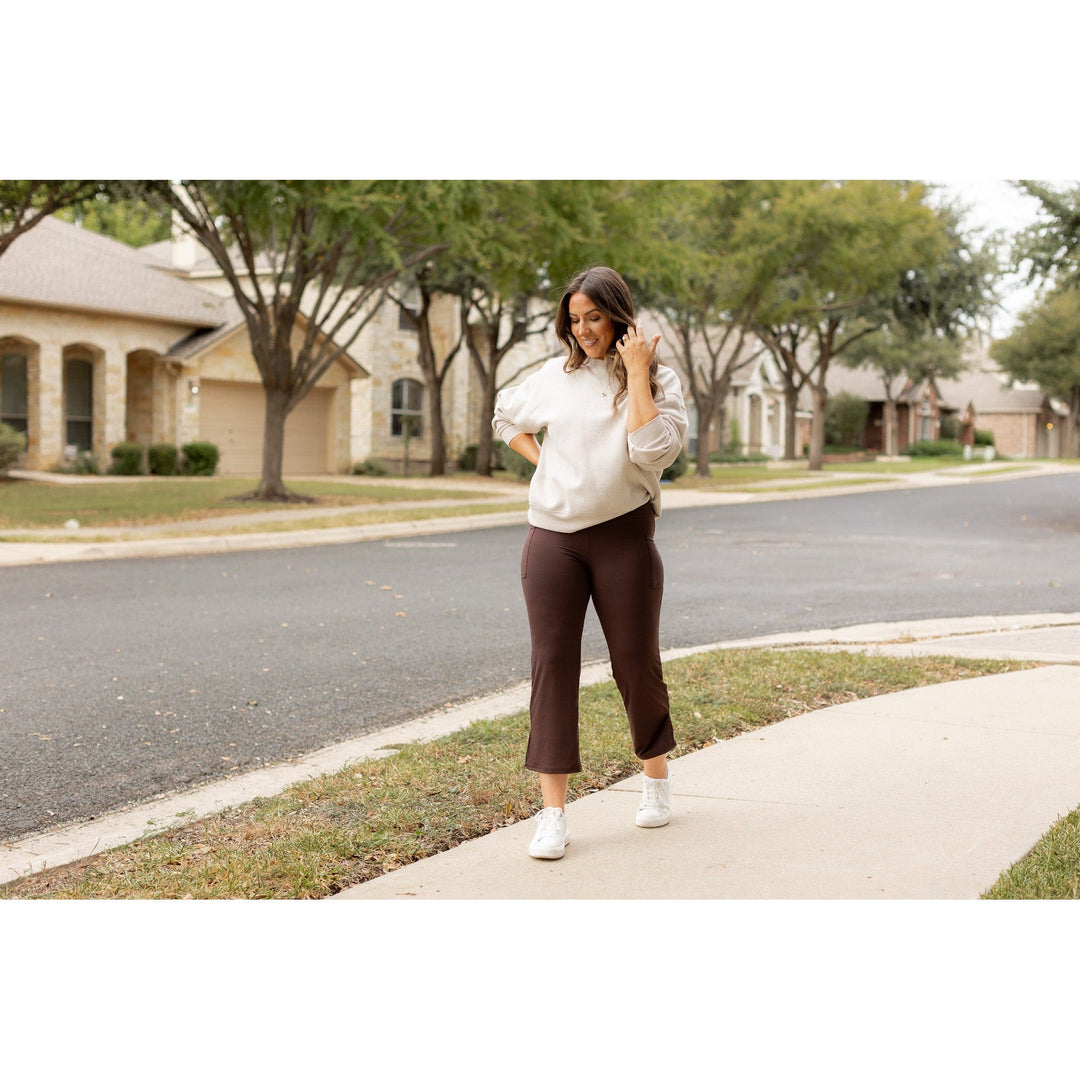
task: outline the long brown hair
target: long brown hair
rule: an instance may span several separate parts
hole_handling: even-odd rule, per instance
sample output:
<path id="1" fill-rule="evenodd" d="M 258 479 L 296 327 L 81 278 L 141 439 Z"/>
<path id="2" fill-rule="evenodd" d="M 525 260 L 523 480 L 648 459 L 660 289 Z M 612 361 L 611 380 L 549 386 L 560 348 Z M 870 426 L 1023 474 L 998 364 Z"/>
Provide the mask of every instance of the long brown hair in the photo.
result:
<path id="1" fill-rule="evenodd" d="M 628 327 L 635 324 L 635 311 L 629 288 L 620 274 L 609 267 L 597 266 L 582 271 L 568 284 L 560 300 L 555 321 L 556 336 L 569 350 L 563 369 L 570 374 L 589 360 L 572 333 L 569 311 L 570 298 L 577 293 L 584 293 L 602 314 L 608 317 L 614 328 L 613 337 L 605 358 L 608 371 L 619 387 L 613 402 L 617 405 L 627 391 L 627 377 L 625 367 L 616 350 L 616 344 L 627 331 Z M 654 355 L 649 372 L 651 394 L 655 397 L 660 385 L 656 377 L 657 360 Z"/>

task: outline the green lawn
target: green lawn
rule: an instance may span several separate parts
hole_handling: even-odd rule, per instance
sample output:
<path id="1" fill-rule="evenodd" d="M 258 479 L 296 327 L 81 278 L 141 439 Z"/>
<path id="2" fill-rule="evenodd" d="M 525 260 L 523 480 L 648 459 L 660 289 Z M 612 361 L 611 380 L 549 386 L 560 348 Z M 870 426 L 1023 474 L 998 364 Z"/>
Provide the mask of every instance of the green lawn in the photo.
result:
<path id="1" fill-rule="evenodd" d="M 81 529 L 164 524 L 286 508 L 290 505 L 236 499 L 252 491 L 257 482 L 250 478 L 157 478 L 153 479 L 65 485 L 15 480 L 0 481 L 0 529 L 30 529 L 61 528 L 68 519 L 78 519 Z M 482 492 L 424 487 L 422 481 L 385 484 L 326 480 L 287 482 L 290 491 L 316 499 L 316 507 L 361 506 L 390 502 L 455 498 L 474 500 L 485 497 Z"/>

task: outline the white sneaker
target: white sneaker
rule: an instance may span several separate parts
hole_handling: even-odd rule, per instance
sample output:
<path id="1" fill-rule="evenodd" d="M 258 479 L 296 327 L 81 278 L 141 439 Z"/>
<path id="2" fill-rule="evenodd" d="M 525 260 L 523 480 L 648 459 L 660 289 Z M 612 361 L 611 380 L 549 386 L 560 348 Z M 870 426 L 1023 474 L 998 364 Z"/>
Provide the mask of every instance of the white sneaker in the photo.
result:
<path id="1" fill-rule="evenodd" d="M 533 839 L 529 846 L 529 856 L 539 859 L 558 859 L 563 857 L 569 838 L 566 816 L 563 809 L 555 807 L 546 807 L 536 814 L 537 828 Z"/>
<path id="2" fill-rule="evenodd" d="M 642 797 L 636 815 L 636 825 L 645 828 L 661 827 L 667 824 L 671 817 L 671 780 L 670 775 L 665 779 L 656 779 L 646 776 L 642 776 Z"/>

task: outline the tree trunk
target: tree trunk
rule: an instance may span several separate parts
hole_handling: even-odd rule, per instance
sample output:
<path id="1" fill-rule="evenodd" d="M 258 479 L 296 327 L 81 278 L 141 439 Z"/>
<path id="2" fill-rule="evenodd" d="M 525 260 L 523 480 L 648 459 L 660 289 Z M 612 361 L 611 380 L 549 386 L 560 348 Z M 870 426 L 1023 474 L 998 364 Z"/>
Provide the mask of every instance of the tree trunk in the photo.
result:
<path id="1" fill-rule="evenodd" d="M 261 482 L 255 494 L 257 498 L 271 500 L 286 500 L 289 496 L 283 482 L 283 458 L 288 399 L 286 391 L 280 388 L 265 388 L 265 408 Z"/>
<path id="2" fill-rule="evenodd" d="M 827 401 L 827 392 L 824 385 L 824 371 L 822 371 L 819 383 L 812 384 L 813 400 L 813 412 L 811 424 L 809 455 L 809 471 L 821 471 L 823 467 L 823 454 L 825 430 L 825 421 Z"/>
<path id="3" fill-rule="evenodd" d="M 784 459 L 790 461 L 796 460 L 801 455 L 796 446 L 797 432 L 798 391 L 791 379 L 785 376 L 784 398 L 785 404 Z"/>
<path id="4" fill-rule="evenodd" d="M 885 455 L 889 457 L 896 456 L 898 443 L 896 402 L 887 396 L 883 408 L 883 450 Z"/>
<path id="5" fill-rule="evenodd" d="M 712 429 L 712 418 L 709 412 L 699 408 L 697 419 L 697 430 L 696 463 L 695 476 L 707 478 L 711 476 L 709 455 L 710 451 L 709 442 Z"/>
<path id="6" fill-rule="evenodd" d="M 478 435 L 476 473 L 481 476 L 490 477 L 492 469 L 492 463 L 494 436 L 491 421 L 493 415 L 497 393 L 495 364 L 491 364 L 485 372 L 482 391 L 481 419 Z"/>
<path id="7" fill-rule="evenodd" d="M 430 437 L 430 449 L 431 455 L 429 476 L 441 476 L 445 474 L 445 435 L 443 419 L 442 400 L 443 378 L 436 377 L 429 380 L 428 384 Z"/>

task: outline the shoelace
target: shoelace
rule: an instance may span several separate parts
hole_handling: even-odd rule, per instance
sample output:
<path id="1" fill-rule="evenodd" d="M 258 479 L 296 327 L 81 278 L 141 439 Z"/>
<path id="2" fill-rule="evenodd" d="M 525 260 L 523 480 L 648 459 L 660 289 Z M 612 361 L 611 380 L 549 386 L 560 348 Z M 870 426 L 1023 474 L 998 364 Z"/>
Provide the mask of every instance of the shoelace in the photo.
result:
<path id="1" fill-rule="evenodd" d="M 662 788 L 663 780 L 656 780 L 646 777 L 644 780 L 641 805 L 642 808 L 661 808 L 664 804 L 662 793 Z"/>
<path id="2" fill-rule="evenodd" d="M 538 829 L 536 837 L 537 841 L 557 838 L 560 832 L 558 815 L 553 808 L 544 808 L 535 815 L 538 823 Z"/>

